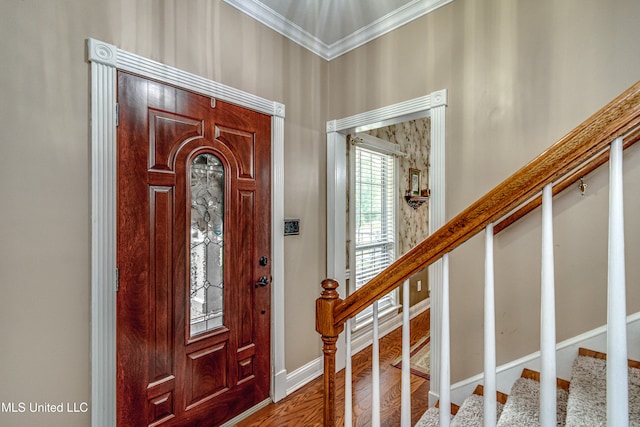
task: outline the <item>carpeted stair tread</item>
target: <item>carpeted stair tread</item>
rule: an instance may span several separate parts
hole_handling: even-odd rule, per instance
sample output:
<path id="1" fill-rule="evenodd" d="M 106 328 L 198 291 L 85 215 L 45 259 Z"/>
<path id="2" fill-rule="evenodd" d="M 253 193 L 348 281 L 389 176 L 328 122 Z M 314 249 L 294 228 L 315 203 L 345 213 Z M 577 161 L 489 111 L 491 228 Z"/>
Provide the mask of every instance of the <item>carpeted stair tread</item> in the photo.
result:
<path id="1" fill-rule="evenodd" d="M 534 380 L 526 378 L 519 378 L 514 384 L 496 427 L 517 427 L 540 426 L 539 413 L 539 397 L 540 383 Z M 557 426 L 564 426 L 566 414 L 567 396 L 567 391 L 561 388 L 557 388 Z"/>
<path id="2" fill-rule="evenodd" d="M 439 426 L 439 408 L 431 407 L 425 412 L 417 423 L 414 427 L 435 427 Z"/>
<path id="3" fill-rule="evenodd" d="M 594 427 L 607 425 L 606 418 L 606 360 L 585 356 L 579 356 L 574 360 L 570 389 L 570 393 L 567 408 L 567 427 L 575 427 L 588 425 Z M 629 426 L 640 427 L 640 369 L 629 368 Z"/>
<path id="4" fill-rule="evenodd" d="M 484 398 L 482 395 L 472 394 L 465 400 L 451 422 L 450 427 L 473 427 L 475 426 L 482 427 L 484 418 L 483 408 L 484 404 Z M 497 407 L 497 417 L 499 418 L 504 405 L 496 401 Z"/>
<path id="5" fill-rule="evenodd" d="M 580 355 L 575 359 L 569 389 L 564 389 L 566 381 L 558 381 L 557 396 L 557 426 L 578 427 L 591 427 L 606 426 L 606 354 L 583 355 L 582 348 Z M 498 401 L 498 420 L 497 427 L 517 427 L 540 426 L 539 415 L 539 382 L 523 373 L 523 378 L 519 378 L 514 384 L 506 404 L 502 405 Z M 463 427 L 481 426 L 483 422 L 483 410 L 484 398 L 476 392 L 467 398 L 452 420 L 451 427 Z M 640 369 L 637 362 L 630 362 L 629 371 L 629 427 L 640 427 Z M 439 409 L 435 407 L 429 409 L 421 418 L 415 427 L 439 427 Z"/>

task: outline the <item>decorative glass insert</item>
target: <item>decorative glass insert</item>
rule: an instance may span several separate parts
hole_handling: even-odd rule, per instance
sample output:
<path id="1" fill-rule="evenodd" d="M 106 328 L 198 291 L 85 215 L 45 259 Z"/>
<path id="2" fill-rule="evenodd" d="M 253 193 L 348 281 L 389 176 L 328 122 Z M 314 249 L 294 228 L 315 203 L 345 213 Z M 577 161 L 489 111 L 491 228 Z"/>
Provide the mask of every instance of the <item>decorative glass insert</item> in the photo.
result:
<path id="1" fill-rule="evenodd" d="M 196 156 L 190 167 L 191 214 L 190 237 L 190 335 L 194 336 L 211 330 L 223 325 L 224 301 L 224 277 L 223 273 L 224 259 L 223 247 L 224 243 L 224 191 L 225 185 L 224 169 L 220 160 L 214 155 L 207 153 Z"/>

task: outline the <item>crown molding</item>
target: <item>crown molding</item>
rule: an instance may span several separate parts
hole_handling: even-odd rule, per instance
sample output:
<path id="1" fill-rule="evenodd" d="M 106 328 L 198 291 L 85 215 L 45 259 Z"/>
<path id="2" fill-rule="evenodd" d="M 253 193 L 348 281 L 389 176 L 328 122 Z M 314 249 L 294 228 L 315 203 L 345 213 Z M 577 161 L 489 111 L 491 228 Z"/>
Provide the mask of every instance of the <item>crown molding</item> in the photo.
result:
<path id="1" fill-rule="evenodd" d="M 258 0 L 222 0 L 227 4 L 235 8 L 266 26 L 286 37 L 303 47 L 320 56 L 327 60 L 331 59 L 327 57 L 330 47 L 319 39 L 299 26 L 267 6 Z"/>
<path id="2" fill-rule="evenodd" d="M 415 0 L 391 12 L 368 25 L 360 29 L 340 40 L 330 45 L 325 59 L 330 60 L 340 56 L 396 29 L 441 7 L 453 1 L 454 0 Z"/>
<path id="3" fill-rule="evenodd" d="M 317 55 L 328 61 L 332 60 L 393 30 L 441 7 L 454 0 L 414 0 L 406 5 L 391 12 L 368 25 L 354 32 L 335 43 L 327 44 L 288 19 L 262 3 L 258 0 L 222 0 L 230 5 Z"/>

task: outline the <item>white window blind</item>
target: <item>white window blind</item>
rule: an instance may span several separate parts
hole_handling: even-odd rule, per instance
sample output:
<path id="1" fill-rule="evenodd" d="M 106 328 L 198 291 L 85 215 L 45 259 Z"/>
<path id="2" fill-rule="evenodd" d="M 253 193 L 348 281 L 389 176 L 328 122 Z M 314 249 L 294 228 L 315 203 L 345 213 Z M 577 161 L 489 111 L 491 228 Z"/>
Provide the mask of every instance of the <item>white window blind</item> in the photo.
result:
<path id="1" fill-rule="evenodd" d="M 393 155 L 378 152 L 355 146 L 354 179 L 355 188 L 353 193 L 355 205 L 354 231 L 355 273 L 354 277 L 355 289 L 360 288 L 390 265 L 395 259 L 395 159 Z M 388 295 L 379 301 L 379 308 L 381 312 L 395 304 L 395 293 Z M 356 316 L 356 324 L 371 317 L 372 312 L 371 308 Z"/>

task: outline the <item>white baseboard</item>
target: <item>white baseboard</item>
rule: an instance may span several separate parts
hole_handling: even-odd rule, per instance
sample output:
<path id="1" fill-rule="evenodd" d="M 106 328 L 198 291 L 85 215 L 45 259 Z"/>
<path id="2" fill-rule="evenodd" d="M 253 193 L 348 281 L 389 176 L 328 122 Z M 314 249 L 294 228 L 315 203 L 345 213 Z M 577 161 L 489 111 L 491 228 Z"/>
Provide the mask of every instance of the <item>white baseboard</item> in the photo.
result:
<path id="1" fill-rule="evenodd" d="M 558 377 L 569 380 L 573 361 L 578 353 L 578 349 L 582 347 L 601 352 L 606 352 L 606 326 L 602 326 L 557 344 L 557 354 L 556 365 Z M 508 393 L 516 379 L 520 377 L 522 370 L 526 368 L 540 371 L 540 353 L 539 351 L 502 365 L 496 368 L 498 390 L 503 392 Z M 287 395 L 297 390 L 323 374 L 323 358 L 319 357 L 286 375 L 286 385 Z M 628 359 L 640 360 L 640 312 L 627 316 Z M 467 396 L 471 394 L 477 385 L 483 383 L 483 374 L 481 373 L 451 385 L 451 402 L 461 404 Z M 380 338 L 403 324 L 400 314 L 381 325 Z M 371 344 L 371 335 L 365 334 L 353 342 L 353 355 Z M 410 308 L 410 317 L 413 318 L 430 307 L 428 299 Z M 439 392 L 431 390 L 429 394 L 429 406 L 433 406 L 439 397 Z"/>
<path id="2" fill-rule="evenodd" d="M 428 406 L 431 407 L 435 406 L 435 405 L 439 399 L 439 394 L 436 393 L 431 390 L 430 390 L 428 394 Z"/>
<path id="3" fill-rule="evenodd" d="M 277 372 L 274 376 L 275 383 L 273 389 L 273 394 L 272 398 L 275 403 L 286 397 L 287 393 L 287 385 L 288 385 L 287 381 L 288 377 L 287 375 L 287 371 L 283 369 L 279 372 Z"/>
<path id="4" fill-rule="evenodd" d="M 262 409 L 271 403 L 273 401 L 269 398 L 259 403 L 255 406 L 247 410 L 241 414 L 228 421 L 219 427 L 233 427 L 239 422 Z"/>
<path id="5" fill-rule="evenodd" d="M 286 389 L 288 395 L 302 387 L 311 381 L 317 378 L 323 374 L 323 358 L 322 356 L 311 361 L 287 375 L 287 385 Z"/>
<path id="6" fill-rule="evenodd" d="M 311 361 L 288 374 L 286 378 L 286 391 L 287 395 L 297 390 L 323 374 L 323 357 L 321 356 Z M 380 325 L 379 336 L 380 338 L 384 336 L 402 325 L 402 313 L 399 313 Z M 371 345 L 372 339 L 370 334 L 365 333 L 352 340 L 352 355 Z M 430 307 L 428 298 L 410 307 L 410 317 L 411 319 L 425 311 Z"/>
<path id="7" fill-rule="evenodd" d="M 570 380 L 573 361 L 578 354 L 578 349 L 582 347 L 601 352 L 606 353 L 607 342 L 606 329 L 605 325 L 559 343 L 556 347 L 556 365 L 557 377 Z M 503 365 L 496 368 L 497 389 L 508 394 L 513 384 L 520 376 L 524 368 L 540 371 L 540 352 L 538 351 Z M 635 360 L 640 360 L 640 312 L 627 316 L 627 328 L 628 358 Z M 451 402 L 461 404 L 466 397 L 470 395 L 478 384 L 482 384 L 484 376 L 481 373 L 451 385 Z M 432 397 L 437 401 L 438 391 L 429 394 L 430 406 Z"/>

